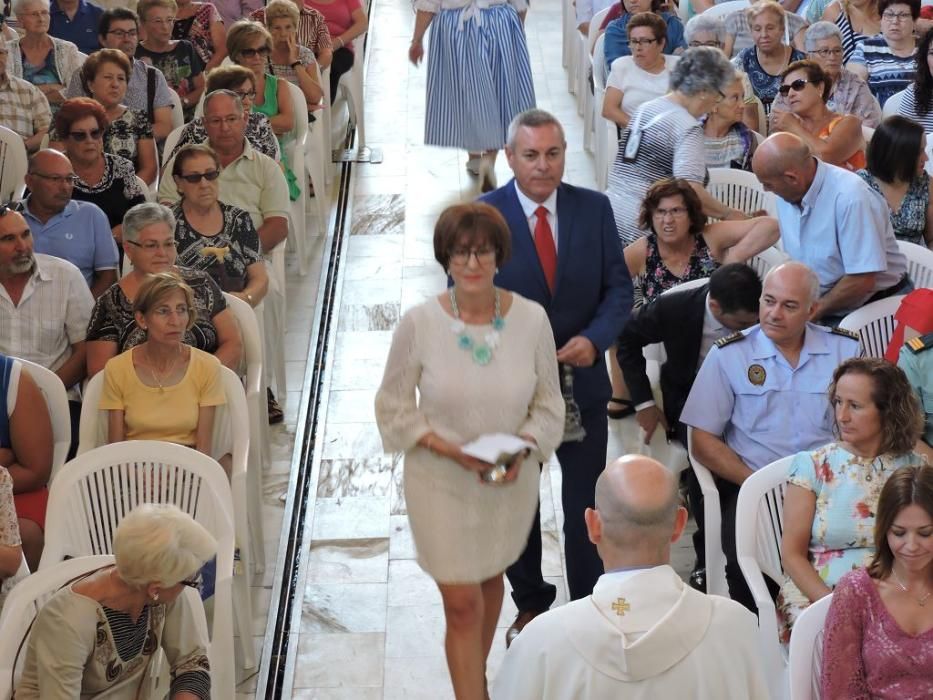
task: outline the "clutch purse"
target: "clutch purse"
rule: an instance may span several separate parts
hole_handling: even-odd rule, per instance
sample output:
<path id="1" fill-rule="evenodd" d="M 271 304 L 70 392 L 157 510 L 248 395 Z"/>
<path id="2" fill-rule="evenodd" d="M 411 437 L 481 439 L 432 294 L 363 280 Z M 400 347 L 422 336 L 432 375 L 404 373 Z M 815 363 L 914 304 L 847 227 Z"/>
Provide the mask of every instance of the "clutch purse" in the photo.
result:
<path id="1" fill-rule="evenodd" d="M 580 409 L 573 397 L 573 368 L 563 363 L 560 367 L 562 396 L 565 403 L 565 421 L 562 442 L 582 442 L 587 434 L 582 423 L 582 417 Z"/>

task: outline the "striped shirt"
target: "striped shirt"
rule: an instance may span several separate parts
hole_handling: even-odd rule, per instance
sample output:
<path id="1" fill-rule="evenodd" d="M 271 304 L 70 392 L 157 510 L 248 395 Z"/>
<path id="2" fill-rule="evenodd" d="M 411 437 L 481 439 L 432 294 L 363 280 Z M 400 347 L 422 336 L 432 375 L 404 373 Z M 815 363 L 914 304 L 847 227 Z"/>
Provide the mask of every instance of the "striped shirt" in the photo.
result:
<path id="1" fill-rule="evenodd" d="M 625 246 L 644 235 L 637 223 L 638 214 L 644 195 L 653 183 L 662 178 L 677 177 L 700 183 L 706 179 L 704 134 L 700 123 L 683 107 L 664 96 L 644 103 L 635 113 L 620 140 L 617 156 L 609 175 L 607 194 L 611 202 L 620 237 Z M 642 134 L 637 155 L 633 162 L 626 162 L 624 156 L 626 144 L 632 132 L 637 127 Z"/>
<path id="2" fill-rule="evenodd" d="M 882 108 L 890 96 L 904 89 L 913 81 L 916 71 L 915 57 L 916 46 L 909 56 L 896 56 L 882 35 L 866 39 L 857 46 L 850 59 L 851 63 L 864 65 L 868 72 L 867 82 L 872 93 L 878 100 Z"/>
<path id="3" fill-rule="evenodd" d="M 318 57 L 321 50 L 332 49 L 332 41 L 323 15 L 315 9 L 304 7 L 300 10 L 299 24 L 297 30 L 298 43 L 310 49 Z M 265 8 L 253 11 L 249 16 L 250 20 L 265 24 Z"/>
<path id="4" fill-rule="evenodd" d="M 38 88 L 23 79 L 13 76 L 0 74 L 0 124 L 12 130 L 25 139 L 30 138 L 40 131 L 50 129 L 51 115 L 49 104 L 46 98 Z"/>
<path id="5" fill-rule="evenodd" d="M 928 110 L 926 114 L 921 115 L 918 110 L 916 100 L 915 85 L 911 84 L 906 89 L 897 111 L 901 115 L 921 125 L 925 133 L 933 133 L 933 105 L 928 105 Z"/>
<path id="6" fill-rule="evenodd" d="M 843 62 L 846 63 L 851 59 L 857 45 L 866 39 L 866 35 L 856 32 L 852 26 L 848 16 L 846 12 L 841 12 L 834 22 L 839 29 L 842 36 Z"/>
<path id="7" fill-rule="evenodd" d="M 84 341 L 94 301 L 86 282 L 78 268 L 66 260 L 43 254 L 35 254 L 35 269 L 26 285 L 18 304 L 14 305 L 5 287 L 0 284 L 0 352 L 34 362 L 53 371 L 62 366 L 71 355 L 73 344 Z"/>

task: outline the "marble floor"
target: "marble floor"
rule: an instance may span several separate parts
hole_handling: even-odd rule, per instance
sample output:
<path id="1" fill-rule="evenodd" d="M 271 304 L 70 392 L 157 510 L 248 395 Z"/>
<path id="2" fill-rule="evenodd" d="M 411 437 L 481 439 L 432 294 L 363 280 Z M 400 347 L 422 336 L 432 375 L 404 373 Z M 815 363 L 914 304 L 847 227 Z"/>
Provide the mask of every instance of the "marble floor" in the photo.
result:
<path id="1" fill-rule="evenodd" d="M 369 65 L 366 82 L 366 124 L 368 144 L 383 149 L 382 164 L 354 166 L 350 195 L 350 232 L 341 261 L 340 297 L 333 351 L 328 353 L 329 391 L 319 427 L 316 496 L 313 506 L 300 633 L 294 676 L 286 680 L 287 697 L 327 700 L 421 699 L 442 700 L 453 697 L 444 659 L 442 606 L 437 589 L 416 563 L 401 487 L 401 460 L 383 452 L 374 420 L 373 400 L 399 314 L 445 287 L 445 276 L 433 258 L 432 239 L 434 219 L 447 205 L 478 196 L 477 183 L 465 170 L 466 154 L 423 146 L 426 67 L 415 68 L 406 61 L 414 16 L 409 0 L 374 0 L 368 49 Z M 287 356 L 286 422 L 272 430 L 272 468 L 265 480 L 267 564 L 265 578 L 254 588 L 255 646 L 261 648 L 282 516 L 281 494 L 286 490 L 311 323 L 314 315 L 320 265 L 320 248 L 316 252 L 317 267 L 303 278 L 289 270 Z M 594 187 L 594 161 L 582 145 L 582 126 L 561 65 L 561 16 L 559 0 L 535 0 L 526 25 L 538 106 L 553 112 L 565 126 L 568 142 L 565 179 L 577 185 Z M 566 599 L 561 543 L 560 470 L 556 462 L 546 466 L 541 482 L 544 575 L 559 587 L 558 604 Z M 612 424 L 608 457 L 622 455 L 635 445 L 635 423 L 630 419 Z M 492 679 L 505 652 L 504 633 L 516 611 L 507 594 L 489 664 Z M 694 556 L 687 537 L 675 551 L 675 566 L 683 574 L 689 571 Z M 238 699 L 254 695 L 256 679 L 238 672 Z M 510 175 L 503 157 L 496 168 L 501 183 Z"/>

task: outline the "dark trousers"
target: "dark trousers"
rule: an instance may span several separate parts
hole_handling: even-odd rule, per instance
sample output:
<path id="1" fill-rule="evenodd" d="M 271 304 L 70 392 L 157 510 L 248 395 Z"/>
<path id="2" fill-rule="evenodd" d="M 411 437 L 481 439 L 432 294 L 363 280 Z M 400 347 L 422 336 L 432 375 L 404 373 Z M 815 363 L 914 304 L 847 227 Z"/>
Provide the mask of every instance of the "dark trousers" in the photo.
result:
<path id="1" fill-rule="evenodd" d="M 341 76 L 350 70 L 354 62 L 354 52 L 344 47 L 335 50 L 330 68 L 330 92 L 332 105 L 336 96 L 337 88 Z"/>
<path id="2" fill-rule="evenodd" d="M 596 480 L 605 467 L 608 436 L 608 426 L 604 407 L 582 412 L 583 425 L 587 434 L 583 442 L 565 442 L 556 450 L 562 473 L 562 504 L 564 515 L 565 556 L 570 599 L 578 599 L 590 595 L 596 582 L 603 572 L 603 566 L 595 547 L 588 539 L 584 517 L 585 508 L 594 506 Z M 541 571 L 542 552 L 539 509 L 535 517 L 525 550 L 516 562 L 506 572 L 513 590 L 512 597 L 519 611 L 545 611 L 552 605 L 556 596 L 556 588 L 544 580 Z"/>
<path id="3" fill-rule="evenodd" d="M 702 491 L 693 469 L 689 468 L 682 473 L 683 484 L 685 482 L 689 511 L 693 516 L 697 527 L 692 537 L 696 558 L 695 568 L 705 568 L 705 542 L 704 519 L 704 502 Z M 687 449 L 687 427 L 678 421 L 674 430 L 677 440 Z"/>
<path id="4" fill-rule="evenodd" d="M 71 460 L 76 455 L 79 439 L 79 432 L 81 408 L 82 406 L 81 402 L 69 400 L 69 408 L 71 428 L 71 442 L 66 460 Z"/>

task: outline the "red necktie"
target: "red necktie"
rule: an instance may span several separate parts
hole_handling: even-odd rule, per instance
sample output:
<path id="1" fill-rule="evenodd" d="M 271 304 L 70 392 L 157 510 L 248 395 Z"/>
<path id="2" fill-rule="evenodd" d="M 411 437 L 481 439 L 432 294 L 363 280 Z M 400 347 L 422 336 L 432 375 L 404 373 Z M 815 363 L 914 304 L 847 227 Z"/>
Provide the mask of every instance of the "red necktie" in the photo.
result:
<path id="1" fill-rule="evenodd" d="M 551 292 L 554 292 L 557 264 L 557 255 L 552 230 L 547 219 L 548 211 L 545 207 L 539 206 L 535 212 L 537 219 L 534 231 L 534 237 L 535 245 L 544 274 Z"/>

